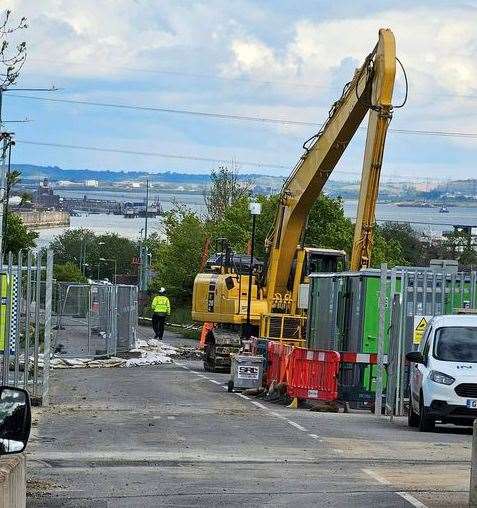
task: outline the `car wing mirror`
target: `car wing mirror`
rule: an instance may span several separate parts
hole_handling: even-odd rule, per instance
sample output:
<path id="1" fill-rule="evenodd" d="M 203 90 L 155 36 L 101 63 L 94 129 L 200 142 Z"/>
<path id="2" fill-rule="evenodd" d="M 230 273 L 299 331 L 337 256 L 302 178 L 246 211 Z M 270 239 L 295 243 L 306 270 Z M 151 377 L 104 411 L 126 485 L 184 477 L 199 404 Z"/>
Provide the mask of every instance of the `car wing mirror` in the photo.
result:
<path id="1" fill-rule="evenodd" d="M 22 389 L 6 386 L 0 387 L 0 455 L 19 453 L 25 449 L 29 438 L 31 426 L 31 405 L 29 395 L 27 391 Z"/>
<path id="2" fill-rule="evenodd" d="M 411 351 L 413 352 L 408 352 L 406 355 L 406 360 L 412 363 L 424 364 L 424 358 L 421 352 L 417 351 Z"/>

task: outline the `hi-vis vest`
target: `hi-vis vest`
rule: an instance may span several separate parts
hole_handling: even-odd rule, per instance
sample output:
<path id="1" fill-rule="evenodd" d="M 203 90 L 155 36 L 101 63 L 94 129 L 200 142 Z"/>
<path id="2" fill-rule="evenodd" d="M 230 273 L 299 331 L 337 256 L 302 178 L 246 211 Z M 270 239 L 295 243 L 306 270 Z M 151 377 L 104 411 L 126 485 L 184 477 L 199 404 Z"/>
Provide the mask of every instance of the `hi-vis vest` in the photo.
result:
<path id="1" fill-rule="evenodd" d="M 155 296 L 152 302 L 151 307 L 154 313 L 158 313 L 170 315 L 170 304 L 169 300 L 167 296 L 159 295 Z"/>

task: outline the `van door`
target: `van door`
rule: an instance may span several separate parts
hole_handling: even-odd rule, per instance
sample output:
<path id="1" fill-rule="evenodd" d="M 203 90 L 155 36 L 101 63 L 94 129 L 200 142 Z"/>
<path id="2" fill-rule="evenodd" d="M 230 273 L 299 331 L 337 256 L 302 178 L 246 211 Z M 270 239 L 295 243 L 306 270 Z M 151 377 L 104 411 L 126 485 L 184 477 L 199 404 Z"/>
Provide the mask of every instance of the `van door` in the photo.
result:
<path id="1" fill-rule="evenodd" d="M 415 412 L 418 413 L 419 409 L 419 398 L 422 385 L 422 381 L 427 372 L 431 338 L 433 326 L 429 325 L 425 332 L 418 349 L 423 355 L 425 363 L 420 365 L 416 363 L 411 365 L 410 380 L 410 393 L 413 406 Z"/>

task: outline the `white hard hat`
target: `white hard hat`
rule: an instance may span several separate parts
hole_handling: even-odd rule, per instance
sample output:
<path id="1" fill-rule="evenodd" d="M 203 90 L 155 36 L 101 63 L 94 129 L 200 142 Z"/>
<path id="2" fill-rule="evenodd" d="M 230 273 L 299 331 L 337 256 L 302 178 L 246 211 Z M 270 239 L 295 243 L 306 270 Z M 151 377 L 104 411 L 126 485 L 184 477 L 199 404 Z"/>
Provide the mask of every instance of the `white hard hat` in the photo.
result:
<path id="1" fill-rule="evenodd" d="M 159 291 L 161 293 L 165 293 L 165 291 L 166 291 L 164 287 L 161 287 Z"/>

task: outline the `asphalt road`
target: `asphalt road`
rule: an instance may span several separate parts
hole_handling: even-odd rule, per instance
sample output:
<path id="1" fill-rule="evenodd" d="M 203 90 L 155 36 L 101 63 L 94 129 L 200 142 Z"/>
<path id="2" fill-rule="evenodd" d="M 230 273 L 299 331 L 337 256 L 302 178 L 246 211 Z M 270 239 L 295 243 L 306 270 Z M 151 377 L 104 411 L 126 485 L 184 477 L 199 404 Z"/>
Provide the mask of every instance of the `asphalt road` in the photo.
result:
<path id="1" fill-rule="evenodd" d="M 52 373 L 52 407 L 35 412 L 36 426 L 29 447 L 29 507 L 269 506 L 329 506 L 432 507 L 466 506 L 471 440 L 470 430 L 442 426 L 436 433 L 424 434 L 407 428 L 403 419 L 379 419 L 368 413 L 322 413 L 291 409 L 238 394 L 228 394 L 224 386 L 229 376 L 203 372 L 199 362 L 185 362 L 144 368 L 58 370 Z M 185 342 L 168 333 L 167 343 Z"/>

